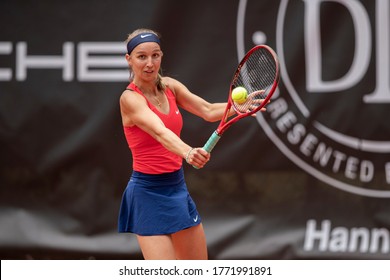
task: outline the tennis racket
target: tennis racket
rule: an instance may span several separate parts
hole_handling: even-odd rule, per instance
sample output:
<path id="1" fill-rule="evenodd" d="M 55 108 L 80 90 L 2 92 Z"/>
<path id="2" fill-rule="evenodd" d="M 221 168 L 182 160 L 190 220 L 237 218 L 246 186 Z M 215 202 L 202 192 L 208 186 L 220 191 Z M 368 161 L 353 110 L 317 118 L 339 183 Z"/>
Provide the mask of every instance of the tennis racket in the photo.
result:
<path id="1" fill-rule="evenodd" d="M 203 148 L 205 150 L 210 153 L 220 139 L 223 133 L 234 123 L 241 119 L 254 114 L 267 104 L 278 86 L 279 78 L 279 65 L 278 58 L 273 49 L 265 45 L 257 45 L 250 50 L 244 57 L 239 64 L 231 81 L 228 102 L 222 118 L 218 127 L 207 141 Z M 232 90 L 237 87 L 243 87 L 247 90 L 248 94 L 246 101 L 240 105 L 232 100 Z M 232 106 L 236 114 L 229 119 L 229 112 Z"/>

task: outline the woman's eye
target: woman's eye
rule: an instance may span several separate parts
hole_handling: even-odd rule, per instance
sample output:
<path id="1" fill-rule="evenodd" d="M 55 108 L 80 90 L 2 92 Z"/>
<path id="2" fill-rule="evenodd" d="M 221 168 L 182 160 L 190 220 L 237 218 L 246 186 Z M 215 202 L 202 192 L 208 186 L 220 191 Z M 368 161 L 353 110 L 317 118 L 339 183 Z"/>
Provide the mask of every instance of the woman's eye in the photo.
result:
<path id="1" fill-rule="evenodd" d="M 144 60 L 148 59 L 148 55 L 147 55 L 141 54 L 143 55 L 139 55 L 136 57 L 140 60 Z M 152 54 L 151 57 L 153 59 L 157 59 L 161 58 L 161 54 L 159 53 L 154 53 L 156 54 Z"/>

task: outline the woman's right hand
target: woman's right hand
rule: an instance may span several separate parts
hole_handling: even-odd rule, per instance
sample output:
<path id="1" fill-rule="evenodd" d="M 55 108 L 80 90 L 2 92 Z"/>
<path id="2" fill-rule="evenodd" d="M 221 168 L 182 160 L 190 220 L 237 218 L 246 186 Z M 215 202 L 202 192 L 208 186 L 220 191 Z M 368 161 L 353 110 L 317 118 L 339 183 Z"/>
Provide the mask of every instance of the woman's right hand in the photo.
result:
<path id="1" fill-rule="evenodd" d="M 210 160 L 211 154 L 202 148 L 191 148 L 188 152 L 185 159 L 187 163 L 199 169 L 204 167 L 206 163 Z"/>

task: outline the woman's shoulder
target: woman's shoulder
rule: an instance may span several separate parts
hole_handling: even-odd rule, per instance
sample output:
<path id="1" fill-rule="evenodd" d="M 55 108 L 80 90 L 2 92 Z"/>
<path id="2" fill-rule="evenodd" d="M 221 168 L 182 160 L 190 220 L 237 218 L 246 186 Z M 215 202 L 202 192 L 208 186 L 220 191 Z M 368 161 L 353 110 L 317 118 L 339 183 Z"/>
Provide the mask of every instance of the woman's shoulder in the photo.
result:
<path id="1" fill-rule="evenodd" d="M 140 94 L 136 91 L 130 88 L 126 88 L 122 93 L 120 96 L 119 100 L 121 105 L 127 105 L 134 104 L 134 102 L 141 102 L 145 101 L 145 98 Z"/>
<path id="2" fill-rule="evenodd" d="M 162 81 L 164 85 L 170 88 L 174 87 L 175 85 L 178 81 L 175 79 L 171 77 L 165 76 L 163 78 L 162 76 Z"/>
<path id="3" fill-rule="evenodd" d="M 174 95 L 176 95 L 175 92 L 175 85 L 177 81 L 173 78 L 167 76 L 163 76 L 165 77 L 162 77 L 162 82 L 166 88 L 170 90 Z"/>
<path id="4" fill-rule="evenodd" d="M 170 77 L 162 77 L 162 81 L 164 85 L 172 91 L 175 96 L 181 91 L 184 86 L 181 82 L 174 78 Z"/>
<path id="5" fill-rule="evenodd" d="M 135 91 L 127 87 L 127 88 L 123 90 L 120 96 L 120 100 L 123 100 L 129 98 L 129 96 L 132 96 L 135 92 Z"/>

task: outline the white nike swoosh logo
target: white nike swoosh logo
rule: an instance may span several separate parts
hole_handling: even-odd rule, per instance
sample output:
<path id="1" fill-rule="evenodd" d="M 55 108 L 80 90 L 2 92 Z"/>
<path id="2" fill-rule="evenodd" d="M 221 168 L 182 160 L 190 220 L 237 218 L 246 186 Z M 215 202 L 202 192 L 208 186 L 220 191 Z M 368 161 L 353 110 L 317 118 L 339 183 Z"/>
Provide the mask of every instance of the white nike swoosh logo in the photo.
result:
<path id="1" fill-rule="evenodd" d="M 152 36 L 152 34 L 147 34 L 139 36 L 142 38 L 146 38 L 147 37 Z"/>
<path id="2" fill-rule="evenodd" d="M 197 222 L 198 218 L 198 214 L 194 219 L 193 217 L 193 221 L 196 222 Z"/>
<path id="3" fill-rule="evenodd" d="M 179 110 L 177 110 L 176 112 L 177 116 L 179 114 Z"/>

